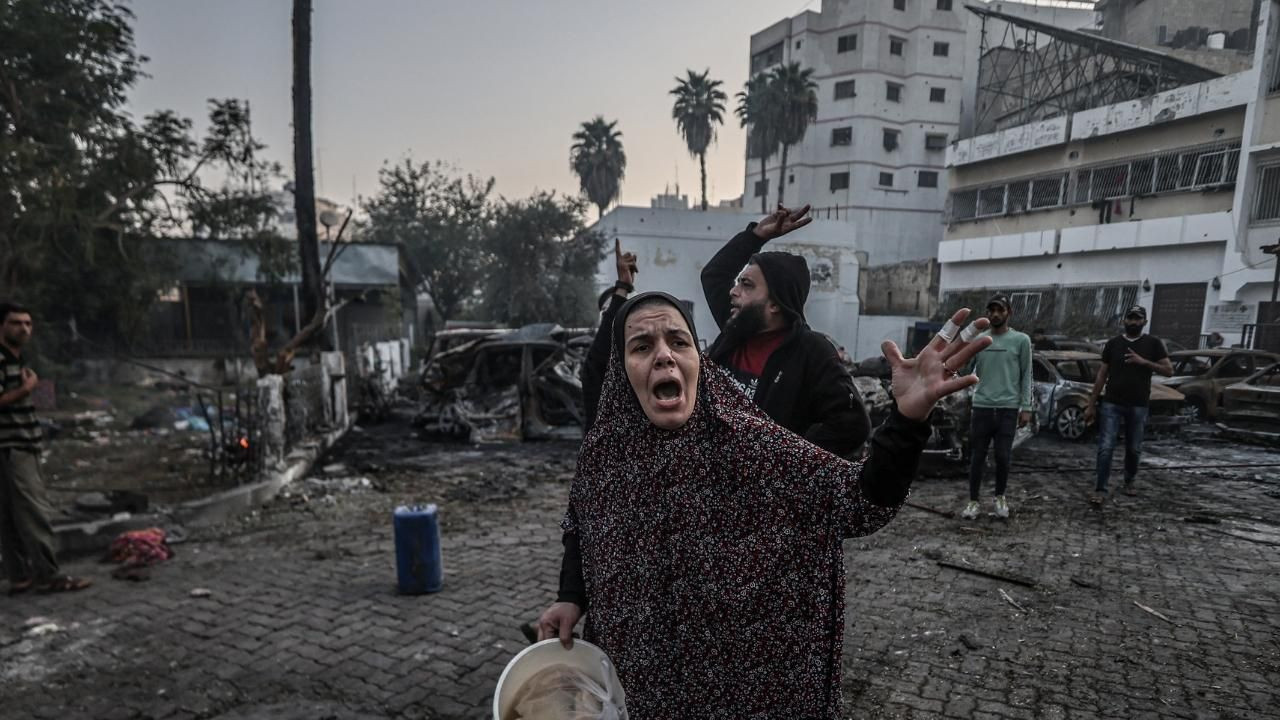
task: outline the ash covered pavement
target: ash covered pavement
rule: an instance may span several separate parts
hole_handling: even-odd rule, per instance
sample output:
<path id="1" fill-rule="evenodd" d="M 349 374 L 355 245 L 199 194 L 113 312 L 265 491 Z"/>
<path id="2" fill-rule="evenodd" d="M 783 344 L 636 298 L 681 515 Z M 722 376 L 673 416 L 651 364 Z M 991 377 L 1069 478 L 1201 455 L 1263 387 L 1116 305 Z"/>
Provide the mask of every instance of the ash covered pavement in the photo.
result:
<path id="1" fill-rule="evenodd" d="M 0 704 L 5 718 L 484 718 L 503 665 L 525 644 L 518 628 L 553 599 L 560 557 L 558 522 L 565 506 L 577 445 L 556 442 L 486 447 L 425 443 L 415 436 L 405 415 L 353 432 L 324 460 L 322 469 L 255 513 L 223 526 L 195 529 L 146 583 L 112 580 L 107 566 L 81 559 L 68 567 L 97 581 L 83 594 L 0 598 Z M 975 523 L 938 513 L 958 512 L 967 491 L 963 479 L 936 472 L 918 482 L 907 507 L 883 532 L 845 545 L 849 582 L 844 668 L 845 716 L 859 718 L 1252 718 L 1274 716 L 1280 701 L 1280 463 L 1274 450 L 1221 442 L 1204 434 L 1147 443 L 1138 497 L 1115 496 L 1101 511 L 1085 502 L 1092 483 L 1093 446 L 1036 438 L 1016 452 L 1008 522 L 990 515 L 989 500 Z M 440 503 L 447 586 L 438 594 L 406 598 L 395 594 L 390 512 L 398 503 Z"/>

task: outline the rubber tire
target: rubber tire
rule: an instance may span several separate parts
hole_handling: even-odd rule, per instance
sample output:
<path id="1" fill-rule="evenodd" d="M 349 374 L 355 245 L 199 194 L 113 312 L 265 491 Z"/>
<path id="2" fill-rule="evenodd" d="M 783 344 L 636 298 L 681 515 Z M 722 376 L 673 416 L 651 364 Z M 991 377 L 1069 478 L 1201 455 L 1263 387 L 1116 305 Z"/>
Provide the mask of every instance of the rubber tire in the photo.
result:
<path id="1" fill-rule="evenodd" d="M 1056 412 L 1053 421 L 1053 429 L 1058 436 L 1071 441 L 1081 441 L 1088 432 L 1088 427 L 1084 420 L 1084 408 L 1077 405 L 1069 405 Z"/>

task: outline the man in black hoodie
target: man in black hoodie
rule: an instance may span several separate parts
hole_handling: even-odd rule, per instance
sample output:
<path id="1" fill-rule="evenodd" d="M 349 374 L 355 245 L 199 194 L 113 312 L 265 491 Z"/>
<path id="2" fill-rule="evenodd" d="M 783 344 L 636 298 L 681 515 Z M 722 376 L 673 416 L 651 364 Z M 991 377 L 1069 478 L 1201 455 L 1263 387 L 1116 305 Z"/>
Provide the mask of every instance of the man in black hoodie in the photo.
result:
<path id="1" fill-rule="evenodd" d="M 707 304 L 722 333 L 708 350 L 709 358 L 729 371 L 744 390 L 771 419 L 822 448 L 842 457 L 855 457 L 868 437 L 871 423 L 851 379 L 831 341 L 808 326 L 803 313 L 810 287 L 810 274 L 805 258 L 785 252 L 759 252 L 765 243 L 810 223 L 807 206 L 794 211 L 782 207 L 733 238 L 709 261 L 700 275 Z"/>

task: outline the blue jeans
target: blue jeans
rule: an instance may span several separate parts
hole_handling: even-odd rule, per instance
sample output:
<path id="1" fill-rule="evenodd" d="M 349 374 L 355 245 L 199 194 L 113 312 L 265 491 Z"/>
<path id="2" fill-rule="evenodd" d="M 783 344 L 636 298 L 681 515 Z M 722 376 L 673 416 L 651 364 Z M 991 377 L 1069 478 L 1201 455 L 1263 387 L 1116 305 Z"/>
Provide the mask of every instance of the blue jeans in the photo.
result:
<path id="1" fill-rule="evenodd" d="M 974 407 L 971 412 L 970 447 L 971 457 L 970 476 L 970 501 L 978 501 L 989 446 L 993 444 L 995 449 L 996 479 L 995 496 L 1001 496 L 1005 494 L 1009 472 L 1012 444 L 1016 433 L 1019 412 L 1019 408 L 986 408 Z"/>
<path id="2" fill-rule="evenodd" d="M 1097 474 L 1096 491 L 1106 493 L 1111 469 L 1111 462 L 1116 445 L 1118 432 L 1123 424 L 1125 438 L 1125 459 L 1124 466 L 1126 486 L 1132 484 L 1138 470 L 1143 437 L 1148 411 L 1146 406 L 1125 406 L 1107 402 L 1102 402 L 1099 419 L 1097 459 Z"/>

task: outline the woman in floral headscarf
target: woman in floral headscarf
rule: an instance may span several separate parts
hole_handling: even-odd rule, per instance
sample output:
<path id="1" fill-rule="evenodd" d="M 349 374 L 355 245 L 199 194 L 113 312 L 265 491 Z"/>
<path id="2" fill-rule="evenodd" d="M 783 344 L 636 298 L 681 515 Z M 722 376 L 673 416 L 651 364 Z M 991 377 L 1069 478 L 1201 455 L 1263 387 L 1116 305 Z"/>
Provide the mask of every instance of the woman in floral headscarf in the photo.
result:
<path id="1" fill-rule="evenodd" d="M 539 618 L 539 637 L 558 637 L 569 646 L 574 625 L 587 614 L 586 638 L 601 645 L 617 667 L 631 716 L 640 720 L 680 718 L 836 718 L 844 618 L 843 539 L 871 534 L 891 521 L 905 499 L 930 429 L 925 421 L 938 398 L 977 382 L 954 372 L 990 341 L 951 341 L 969 310 L 961 310 L 915 359 L 906 360 L 892 341 L 882 347 L 892 367 L 896 410 L 873 437 L 867 461 L 853 463 L 829 454 L 770 421 L 715 364 L 700 355 L 693 320 L 675 297 L 647 292 L 625 303 L 614 322 L 614 345 L 596 422 L 584 440 L 564 522 L 565 553 L 558 600 Z"/>

